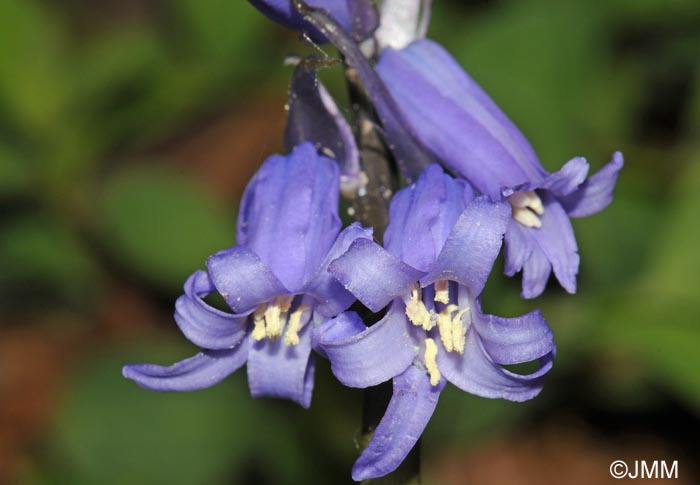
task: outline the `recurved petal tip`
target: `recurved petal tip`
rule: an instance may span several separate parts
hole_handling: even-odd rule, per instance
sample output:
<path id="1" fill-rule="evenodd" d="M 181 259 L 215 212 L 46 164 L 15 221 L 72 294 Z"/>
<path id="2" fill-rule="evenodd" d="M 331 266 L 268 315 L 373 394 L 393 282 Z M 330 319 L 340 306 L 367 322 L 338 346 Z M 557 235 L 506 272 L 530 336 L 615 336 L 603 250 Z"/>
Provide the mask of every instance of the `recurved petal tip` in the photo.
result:
<path id="1" fill-rule="evenodd" d="M 247 339 L 233 349 L 212 351 L 206 350 L 194 356 L 167 367 L 153 364 L 136 364 L 124 366 L 122 370 L 123 376 L 134 381 L 140 386 L 150 390 L 162 392 L 171 391 L 177 392 L 198 390 L 213 386 L 241 367 L 245 363 L 248 353 Z"/>
<path id="2" fill-rule="evenodd" d="M 366 448 L 353 466 L 352 475 L 353 480 L 357 481 L 384 476 L 397 468 L 409 453 L 423 432 L 435 409 L 440 394 L 446 382 L 443 378 L 436 387 L 432 385 L 426 372 L 411 365 L 405 372 L 393 379 L 393 395 L 386 412 Z"/>
<path id="3" fill-rule="evenodd" d="M 612 160 L 584 182 L 578 189 L 565 197 L 560 198 L 560 202 L 567 212 L 570 217 L 585 217 L 594 214 L 603 210 L 612 202 L 614 189 L 620 172 L 624 165 L 624 158 L 621 152 L 617 151 L 613 153 Z"/>

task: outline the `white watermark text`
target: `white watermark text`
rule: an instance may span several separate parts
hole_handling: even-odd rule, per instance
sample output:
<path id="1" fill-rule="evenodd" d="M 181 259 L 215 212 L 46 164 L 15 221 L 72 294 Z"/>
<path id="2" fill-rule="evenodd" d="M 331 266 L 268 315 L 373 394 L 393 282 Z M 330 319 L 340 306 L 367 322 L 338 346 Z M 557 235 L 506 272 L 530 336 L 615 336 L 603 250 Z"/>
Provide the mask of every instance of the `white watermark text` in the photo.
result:
<path id="1" fill-rule="evenodd" d="M 668 462 L 664 460 L 637 460 L 626 462 L 622 460 L 616 460 L 611 463 L 609 471 L 611 476 L 616 479 L 628 478 L 631 479 L 677 479 L 679 472 L 678 461 Z"/>

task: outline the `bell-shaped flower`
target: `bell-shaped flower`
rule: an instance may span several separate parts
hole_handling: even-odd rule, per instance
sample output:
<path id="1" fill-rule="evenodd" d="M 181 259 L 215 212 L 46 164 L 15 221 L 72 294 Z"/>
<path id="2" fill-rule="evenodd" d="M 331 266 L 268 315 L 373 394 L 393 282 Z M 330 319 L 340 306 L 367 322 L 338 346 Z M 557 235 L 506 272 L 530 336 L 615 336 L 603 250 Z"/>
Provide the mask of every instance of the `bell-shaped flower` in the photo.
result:
<path id="1" fill-rule="evenodd" d="M 342 231 L 338 213 L 339 171 L 335 162 L 318 154 L 310 142 L 297 146 L 289 156 L 276 155 L 267 159 L 248 185 L 243 197 L 238 220 L 238 245 L 212 255 L 207 261 L 207 271 L 197 271 L 185 282 L 185 293 L 176 302 L 175 320 L 186 337 L 204 350 L 199 354 L 168 367 L 149 364 L 124 366 L 123 374 L 145 388 L 160 391 L 187 391 L 211 387 L 246 363 L 249 385 L 253 397 L 268 396 L 291 399 L 305 407 L 310 405 L 315 364 L 311 351 L 311 327 L 337 315 L 354 302 L 354 297 L 328 274 L 327 268 L 330 262 L 344 253 L 356 237 L 371 238 L 371 231 L 354 224 Z M 221 295 L 233 312 L 225 312 L 210 306 L 203 298 L 214 291 Z"/>
<path id="2" fill-rule="evenodd" d="M 542 377 L 551 367 L 555 348 L 551 331 L 538 310 L 513 319 L 484 314 L 481 310 L 480 296 L 498 253 L 511 213 L 508 202 L 491 202 L 485 195 L 474 199 L 472 190 L 465 182 L 446 175 L 438 165 L 430 165 L 414 184 L 397 192 L 390 207 L 390 222 L 385 235 L 386 250 L 368 238 L 356 239 L 345 254 L 331 263 L 329 271 L 366 306 L 376 313 L 386 308 L 386 316 L 368 329 L 354 312 L 347 312 L 314 329 L 314 340 L 330 361 L 334 374 L 346 386 L 365 388 L 393 379 L 394 393 L 385 415 L 353 469 L 353 478 L 357 481 L 387 474 L 401 463 L 422 433 L 434 410 L 439 395 L 447 380 L 466 392 L 485 397 L 524 401 L 536 396 L 542 388 Z M 539 360 L 539 368 L 531 374 L 521 375 L 502 366 Z"/>
<path id="3" fill-rule="evenodd" d="M 505 235 L 506 253 L 506 273 L 510 276 L 523 270 L 523 298 L 536 297 L 543 291 L 552 270 L 562 286 L 570 293 L 575 293 L 579 261 L 578 249 L 569 217 L 586 217 L 602 210 L 611 202 L 618 173 L 624 164 L 622 154 L 616 151 L 611 162 L 587 180 L 589 165 L 583 157 L 575 157 L 552 175 L 544 169 L 526 138 L 484 91 L 459 65 L 445 49 L 433 41 L 419 40 L 402 50 L 384 49 L 376 68 L 378 73 L 403 113 L 413 134 L 450 171 L 465 178 L 481 193 L 494 199 L 507 198 L 512 210 L 512 220 Z"/>

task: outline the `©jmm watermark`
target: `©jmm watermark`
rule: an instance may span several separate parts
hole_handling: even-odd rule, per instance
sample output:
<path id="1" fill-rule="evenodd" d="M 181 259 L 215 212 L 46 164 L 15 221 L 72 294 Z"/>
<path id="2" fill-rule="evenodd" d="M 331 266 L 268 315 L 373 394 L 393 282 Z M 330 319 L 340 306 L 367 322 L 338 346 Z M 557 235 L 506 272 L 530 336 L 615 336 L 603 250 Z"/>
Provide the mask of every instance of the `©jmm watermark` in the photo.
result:
<path id="1" fill-rule="evenodd" d="M 670 465 L 664 460 L 655 460 L 651 461 L 639 460 L 635 460 L 629 463 L 621 460 L 617 460 L 611 463 L 609 470 L 612 477 L 616 479 L 629 478 L 629 479 L 666 478 L 678 479 L 678 461 L 674 460 Z"/>

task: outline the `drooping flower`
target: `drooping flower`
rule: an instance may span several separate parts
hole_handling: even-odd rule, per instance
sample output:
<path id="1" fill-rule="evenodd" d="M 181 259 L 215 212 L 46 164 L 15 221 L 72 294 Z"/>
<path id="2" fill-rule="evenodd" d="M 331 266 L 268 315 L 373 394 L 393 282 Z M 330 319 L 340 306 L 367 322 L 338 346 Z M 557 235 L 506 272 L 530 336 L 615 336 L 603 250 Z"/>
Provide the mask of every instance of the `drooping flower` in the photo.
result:
<path id="1" fill-rule="evenodd" d="M 347 312 L 314 329 L 314 339 L 330 361 L 334 374 L 345 385 L 364 388 L 393 379 L 394 393 L 385 415 L 353 469 L 353 478 L 357 481 L 387 474 L 400 464 L 420 436 L 432 414 L 445 383 L 449 381 L 464 391 L 484 397 L 523 401 L 533 398 L 542 389 L 542 376 L 551 368 L 554 352 L 553 334 L 538 310 L 513 319 L 481 313 L 480 296 L 500 247 L 512 210 L 507 202 L 491 202 L 485 195 L 475 199 L 469 185 L 446 175 L 438 165 L 430 165 L 413 185 L 400 190 L 393 199 L 390 210 L 390 223 L 385 235 L 385 249 L 366 237 L 353 242 L 347 252 L 330 264 L 329 271 L 365 305 L 376 313 L 387 307 L 385 317 L 368 329 L 354 312 Z M 538 360 L 540 368 L 532 374 L 519 375 L 501 366 Z"/>
<path id="2" fill-rule="evenodd" d="M 335 162 L 318 154 L 310 142 L 297 146 L 289 156 L 276 155 L 267 159 L 248 185 L 243 197 L 238 220 L 238 245 L 212 255 L 207 261 L 207 271 L 197 271 L 185 282 L 185 293 L 176 302 L 175 320 L 186 337 L 204 350 L 199 354 L 169 367 L 147 364 L 125 366 L 123 372 L 125 377 L 135 380 L 141 386 L 158 391 L 187 391 L 209 387 L 217 383 L 246 363 L 249 385 L 253 397 L 267 396 L 288 398 L 306 407 L 310 405 L 315 364 L 311 351 L 311 328 L 346 309 L 355 298 L 327 273 L 328 264 L 346 251 L 355 238 L 371 238 L 371 231 L 354 224 L 340 232 L 341 225 L 338 215 L 339 172 Z M 221 311 L 207 304 L 202 298 L 218 291 L 233 312 Z"/>
<path id="3" fill-rule="evenodd" d="M 483 90 L 439 44 L 428 40 L 418 40 L 403 50 L 385 49 L 375 68 L 399 106 L 415 135 L 450 171 L 465 178 L 480 192 L 496 200 L 504 196 L 511 203 L 513 220 L 506 231 L 506 274 L 510 276 L 523 270 L 523 297 L 532 298 L 541 294 L 552 271 L 565 289 L 571 293 L 575 292 L 579 261 L 578 249 L 569 217 L 584 217 L 600 211 L 610 203 L 618 174 L 623 165 L 622 153 L 615 152 L 612 161 L 587 180 L 589 165 L 583 157 L 573 158 L 558 171 L 550 174 L 541 165 L 533 149 L 525 137 Z"/>

